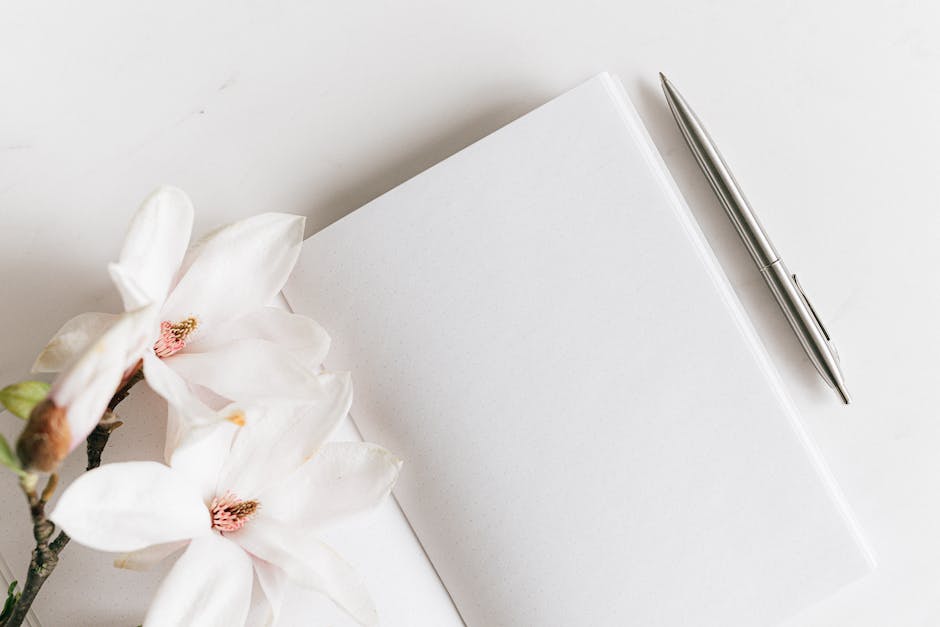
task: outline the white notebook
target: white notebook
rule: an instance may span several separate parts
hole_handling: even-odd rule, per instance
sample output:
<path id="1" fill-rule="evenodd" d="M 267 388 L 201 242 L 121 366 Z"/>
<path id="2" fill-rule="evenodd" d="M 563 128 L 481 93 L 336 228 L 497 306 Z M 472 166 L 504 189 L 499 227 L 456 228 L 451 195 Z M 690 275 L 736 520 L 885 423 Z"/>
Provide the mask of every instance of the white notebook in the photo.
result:
<path id="1" fill-rule="evenodd" d="M 328 368 L 352 371 L 357 390 L 352 415 L 366 439 L 381 443 L 407 460 L 395 495 L 468 626 L 770 626 L 871 570 L 872 562 L 837 491 L 789 404 L 766 353 L 618 81 L 602 73 L 377 199 L 310 238 L 285 293 L 293 310 L 315 317 L 334 337 Z"/>

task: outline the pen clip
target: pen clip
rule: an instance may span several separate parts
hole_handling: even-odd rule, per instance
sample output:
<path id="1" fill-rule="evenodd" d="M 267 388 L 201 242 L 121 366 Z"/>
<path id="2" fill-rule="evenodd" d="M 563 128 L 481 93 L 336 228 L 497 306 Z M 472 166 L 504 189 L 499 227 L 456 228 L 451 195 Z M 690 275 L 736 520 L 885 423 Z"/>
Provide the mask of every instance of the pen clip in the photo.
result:
<path id="1" fill-rule="evenodd" d="M 804 303 L 812 314 L 824 336 L 828 344 L 832 350 L 837 360 L 839 360 L 839 356 L 838 351 L 825 325 L 810 301 L 796 274 L 793 274 L 792 277 Z"/>

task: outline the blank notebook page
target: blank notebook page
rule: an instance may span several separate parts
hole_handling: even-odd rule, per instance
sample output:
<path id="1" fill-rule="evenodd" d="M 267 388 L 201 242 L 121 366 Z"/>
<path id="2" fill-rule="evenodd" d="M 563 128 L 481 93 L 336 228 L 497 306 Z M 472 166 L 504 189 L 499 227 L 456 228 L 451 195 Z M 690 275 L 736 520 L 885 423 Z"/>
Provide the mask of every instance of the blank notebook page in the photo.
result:
<path id="1" fill-rule="evenodd" d="M 383 444 L 406 460 L 396 497 L 469 626 L 769 626 L 869 571 L 872 562 L 784 394 L 766 355 L 619 83 L 605 73 L 570 91 L 368 204 L 309 239 L 285 293 L 293 309 L 318 319 L 333 336 L 328 368 L 352 371 L 357 393 L 352 413 L 366 439 Z"/>

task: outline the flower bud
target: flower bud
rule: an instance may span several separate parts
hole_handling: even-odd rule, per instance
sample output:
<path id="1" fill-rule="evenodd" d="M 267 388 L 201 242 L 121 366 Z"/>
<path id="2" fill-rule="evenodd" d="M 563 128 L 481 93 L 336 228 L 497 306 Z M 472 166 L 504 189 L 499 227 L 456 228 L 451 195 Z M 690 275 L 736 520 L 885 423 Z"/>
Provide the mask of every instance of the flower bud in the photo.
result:
<path id="1" fill-rule="evenodd" d="M 139 362 L 144 350 L 152 344 L 155 315 L 154 307 L 148 306 L 121 315 L 68 366 L 53 383 L 47 397 L 33 408 L 26 426 L 17 443 L 17 453 L 26 471 L 52 472 L 62 459 L 85 439 L 105 414 L 110 400 L 126 377 L 131 375 Z"/>
<path id="2" fill-rule="evenodd" d="M 35 406 L 23 431 L 20 435 L 16 447 L 17 455 L 26 471 L 52 472 L 70 450 L 72 439 L 71 429 L 68 423 L 66 408 L 56 406 L 49 397 Z"/>

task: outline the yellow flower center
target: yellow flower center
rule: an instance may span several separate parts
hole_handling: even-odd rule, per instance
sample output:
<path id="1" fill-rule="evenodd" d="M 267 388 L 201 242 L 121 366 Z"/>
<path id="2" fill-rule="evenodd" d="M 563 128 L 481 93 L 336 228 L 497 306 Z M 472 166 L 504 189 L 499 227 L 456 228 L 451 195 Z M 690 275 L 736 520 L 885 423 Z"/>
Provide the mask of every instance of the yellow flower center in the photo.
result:
<path id="1" fill-rule="evenodd" d="M 164 358 L 179 352 L 186 344 L 187 340 L 190 336 L 198 327 L 198 320 L 194 317 L 189 317 L 175 323 L 168 321 L 161 322 L 160 329 L 160 337 L 155 343 L 153 348 L 158 357 Z"/>

